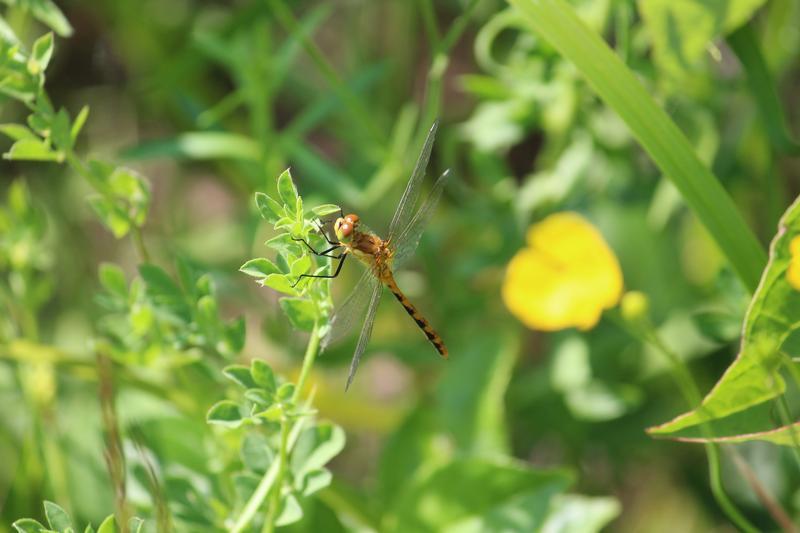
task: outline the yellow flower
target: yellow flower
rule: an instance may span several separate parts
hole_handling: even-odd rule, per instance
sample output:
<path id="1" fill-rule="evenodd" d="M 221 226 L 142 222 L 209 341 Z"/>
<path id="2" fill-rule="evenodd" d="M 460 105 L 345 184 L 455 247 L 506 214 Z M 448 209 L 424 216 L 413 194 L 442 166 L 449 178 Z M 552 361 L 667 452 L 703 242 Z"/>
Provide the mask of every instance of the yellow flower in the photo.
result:
<path id="1" fill-rule="evenodd" d="M 800 235 L 796 236 L 790 241 L 789 248 L 791 258 L 787 273 L 787 279 L 790 285 L 796 290 L 800 290 Z"/>
<path id="2" fill-rule="evenodd" d="M 552 215 L 529 228 L 527 235 L 528 246 L 517 253 L 509 264 L 502 289 L 504 304 L 517 318 L 530 328 L 551 331 L 572 327 L 587 330 L 597 323 L 603 310 L 615 306 L 620 299 L 623 287 L 623 281 L 619 263 L 599 232 L 587 221 L 577 213 L 565 212 Z"/>

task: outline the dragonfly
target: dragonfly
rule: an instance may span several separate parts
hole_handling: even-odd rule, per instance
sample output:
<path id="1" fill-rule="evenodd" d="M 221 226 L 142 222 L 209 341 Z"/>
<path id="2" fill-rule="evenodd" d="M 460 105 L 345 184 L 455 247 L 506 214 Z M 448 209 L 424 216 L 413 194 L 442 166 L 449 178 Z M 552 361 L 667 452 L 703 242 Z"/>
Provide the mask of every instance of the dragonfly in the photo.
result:
<path id="1" fill-rule="evenodd" d="M 322 350 L 341 339 L 359 322 L 363 323 L 351 362 L 345 390 L 351 386 L 361 358 L 371 336 L 376 314 L 384 286 L 393 294 L 440 355 L 448 358 L 448 349 L 439 335 L 399 288 L 395 280 L 394 271 L 409 259 L 417 247 L 424 229 L 433 213 L 449 177 L 449 170 L 445 171 L 437 180 L 423 204 L 415 211 L 420 195 L 438 125 L 436 120 L 429 131 L 413 171 L 391 221 L 386 239 L 382 239 L 362 223 L 358 215 L 353 213 L 345 215 L 340 207 L 340 215 L 333 224 L 335 239 L 331 240 L 320 224 L 317 228 L 331 247 L 319 252 L 304 239 L 293 239 L 305 243 L 308 249 L 317 256 L 328 257 L 338 262 L 333 274 L 323 275 L 304 274 L 298 277 L 296 284 L 303 278 L 337 278 L 347 258 L 352 255 L 367 267 L 365 271 L 350 294 L 333 314 L 328 331 L 322 341 Z"/>

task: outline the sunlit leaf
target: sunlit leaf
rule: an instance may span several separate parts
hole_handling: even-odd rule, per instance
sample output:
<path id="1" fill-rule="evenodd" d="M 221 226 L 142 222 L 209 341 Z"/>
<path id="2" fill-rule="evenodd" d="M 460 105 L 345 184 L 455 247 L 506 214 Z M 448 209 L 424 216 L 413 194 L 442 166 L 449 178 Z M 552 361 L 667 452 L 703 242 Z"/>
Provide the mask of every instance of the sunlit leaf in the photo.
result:
<path id="1" fill-rule="evenodd" d="M 697 409 L 680 416 L 665 424 L 648 429 L 650 433 L 656 435 L 667 435 L 709 421 L 723 418 L 780 395 L 785 390 L 785 383 L 778 370 L 782 362 L 780 349 L 783 343 L 797 327 L 796 320 L 800 313 L 800 292 L 791 286 L 787 273 L 793 260 L 790 244 L 800 233 L 800 200 L 796 200 L 783 215 L 778 232 L 771 244 L 769 262 L 751 302 L 745 320 L 743 336 L 739 354 Z"/>
<path id="2" fill-rule="evenodd" d="M 268 195 L 258 191 L 255 196 L 257 206 L 260 214 L 263 219 L 273 224 L 275 224 L 280 218 L 285 216 L 286 214 L 284 207 L 274 200 Z"/>
<path id="3" fill-rule="evenodd" d="M 45 501 L 44 506 L 45 514 L 51 529 L 58 531 L 63 531 L 69 528 L 74 528 L 71 519 L 64 509 L 54 503 L 49 501 Z"/>
<path id="4" fill-rule="evenodd" d="M 291 174 L 289 169 L 286 169 L 278 178 L 277 187 L 279 196 L 284 205 L 293 210 L 296 208 L 296 199 L 298 195 L 297 190 L 293 182 Z"/>
<path id="5" fill-rule="evenodd" d="M 228 400 L 223 400 L 213 405 L 209 410 L 206 417 L 208 423 L 221 425 L 233 428 L 240 426 L 243 421 L 239 406 L 235 402 Z"/>
<path id="6" fill-rule="evenodd" d="M 280 303 L 281 307 L 288 318 L 293 327 L 302 331 L 309 331 L 313 328 L 316 318 L 316 308 L 314 304 L 311 300 L 303 298 L 281 298 Z"/>

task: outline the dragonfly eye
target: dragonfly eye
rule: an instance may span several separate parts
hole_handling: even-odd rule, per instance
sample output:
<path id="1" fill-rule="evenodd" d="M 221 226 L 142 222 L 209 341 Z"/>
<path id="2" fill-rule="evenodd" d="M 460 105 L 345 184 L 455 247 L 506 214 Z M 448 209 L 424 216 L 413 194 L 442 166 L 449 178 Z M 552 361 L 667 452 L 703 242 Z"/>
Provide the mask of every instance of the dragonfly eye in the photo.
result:
<path id="1" fill-rule="evenodd" d="M 344 219 L 345 223 L 349 223 L 350 224 L 354 227 L 358 224 L 359 220 L 359 219 L 358 215 L 354 214 L 349 214 L 344 217 Z"/>

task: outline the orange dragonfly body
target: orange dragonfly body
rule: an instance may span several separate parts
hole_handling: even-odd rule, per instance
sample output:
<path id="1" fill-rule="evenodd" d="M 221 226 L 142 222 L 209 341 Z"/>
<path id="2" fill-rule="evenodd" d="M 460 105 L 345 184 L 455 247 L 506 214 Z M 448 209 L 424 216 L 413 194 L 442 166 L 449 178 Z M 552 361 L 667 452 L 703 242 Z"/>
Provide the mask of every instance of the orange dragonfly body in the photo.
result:
<path id="1" fill-rule="evenodd" d="M 394 277 L 394 269 L 411 256 L 418 244 L 422 233 L 440 197 L 449 175 L 447 171 L 437 180 L 426 200 L 417 211 L 412 210 L 418 199 L 438 124 L 434 123 L 428 134 L 417 162 L 390 225 L 388 238 L 384 240 L 364 226 L 356 214 L 342 215 L 335 220 L 333 228 L 336 240 L 331 240 L 322 232 L 331 247 L 319 253 L 305 241 L 306 246 L 317 255 L 331 258 L 339 262 L 332 275 L 301 275 L 298 282 L 304 277 L 315 278 L 334 278 L 338 276 L 346 258 L 353 255 L 368 268 L 353 291 L 333 315 L 329 330 L 323 340 L 323 348 L 343 337 L 357 321 L 363 323 L 347 380 L 346 389 L 351 385 L 361 357 L 371 336 L 372 329 L 383 285 L 389 289 L 440 354 L 446 358 L 448 354 L 448 349 L 439 335 L 399 288 Z"/>

